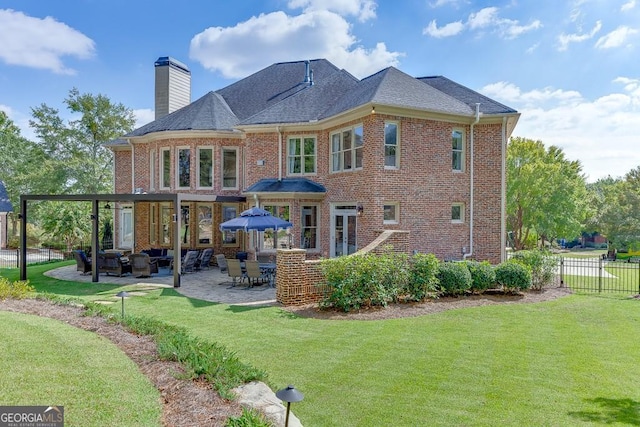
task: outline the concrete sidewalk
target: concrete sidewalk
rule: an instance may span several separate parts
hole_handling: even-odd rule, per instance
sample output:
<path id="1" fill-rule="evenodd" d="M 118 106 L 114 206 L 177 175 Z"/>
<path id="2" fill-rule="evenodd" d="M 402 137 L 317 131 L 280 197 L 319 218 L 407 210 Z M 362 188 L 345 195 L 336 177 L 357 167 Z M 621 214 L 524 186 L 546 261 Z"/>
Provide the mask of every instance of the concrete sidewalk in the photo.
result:
<path id="1" fill-rule="evenodd" d="M 222 273 L 217 267 L 193 273 L 186 273 L 181 276 L 181 287 L 173 288 L 173 271 L 162 267 L 158 273 L 148 278 L 137 278 L 129 274 L 122 277 L 100 274 L 98 283 L 104 283 L 122 285 L 151 285 L 162 287 L 172 288 L 184 296 L 208 301 L 234 305 L 277 305 L 275 297 L 275 289 L 267 284 L 250 287 L 246 283 L 239 283 L 234 287 L 230 278 L 226 272 Z M 58 279 L 79 282 L 91 282 L 92 278 L 91 274 L 85 275 L 76 270 L 75 264 L 48 271 L 45 275 Z"/>

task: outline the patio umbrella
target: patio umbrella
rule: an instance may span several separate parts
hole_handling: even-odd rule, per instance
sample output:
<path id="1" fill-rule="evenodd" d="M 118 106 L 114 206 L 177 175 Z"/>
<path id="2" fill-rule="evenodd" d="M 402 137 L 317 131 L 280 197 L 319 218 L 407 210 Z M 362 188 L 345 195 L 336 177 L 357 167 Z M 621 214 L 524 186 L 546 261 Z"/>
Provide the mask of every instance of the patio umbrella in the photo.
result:
<path id="1" fill-rule="evenodd" d="M 222 231 L 233 231 L 242 230 L 246 232 L 253 231 L 264 231 L 270 229 L 276 230 L 290 228 L 294 224 L 274 216 L 268 211 L 255 207 L 254 207 L 242 212 L 240 216 L 219 224 L 219 229 Z"/>
<path id="2" fill-rule="evenodd" d="M 268 229 L 278 230 L 293 227 L 292 223 L 273 216 L 270 212 L 256 207 L 254 207 L 242 212 L 240 216 L 219 224 L 220 231 L 233 231 L 242 230 L 246 232 L 253 230 L 258 231 L 264 231 Z"/>

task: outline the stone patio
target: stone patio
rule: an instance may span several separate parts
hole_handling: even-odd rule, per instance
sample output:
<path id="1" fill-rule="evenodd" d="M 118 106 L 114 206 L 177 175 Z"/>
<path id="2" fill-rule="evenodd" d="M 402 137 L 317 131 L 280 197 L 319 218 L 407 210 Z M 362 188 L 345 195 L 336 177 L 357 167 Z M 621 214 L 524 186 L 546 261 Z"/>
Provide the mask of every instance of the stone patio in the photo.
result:
<path id="1" fill-rule="evenodd" d="M 192 273 L 186 273 L 181 276 L 181 287 L 173 288 L 173 272 L 167 268 L 160 268 L 159 273 L 147 278 L 137 278 L 129 274 L 122 277 L 100 274 L 98 283 L 104 283 L 122 285 L 142 285 L 146 288 L 152 286 L 172 288 L 181 294 L 187 297 L 213 302 L 235 305 L 279 305 L 276 301 L 275 288 L 265 284 L 257 286 L 249 287 L 246 282 L 233 286 L 232 281 L 226 272 L 220 272 L 216 266 L 211 268 Z M 44 274 L 57 279 L 79 282 L 91 282 L 92 278 L 91 274 L 84 275 L 76 270 L 76 264 L 50 270 Z"/>

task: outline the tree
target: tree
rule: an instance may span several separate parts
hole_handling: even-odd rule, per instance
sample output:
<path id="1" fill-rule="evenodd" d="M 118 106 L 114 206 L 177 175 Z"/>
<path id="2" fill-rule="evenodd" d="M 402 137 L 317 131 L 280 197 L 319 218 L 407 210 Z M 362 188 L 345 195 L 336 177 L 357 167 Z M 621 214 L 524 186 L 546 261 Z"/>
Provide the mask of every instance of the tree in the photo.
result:
<path id="1" fill-rule="evenodd" d="M 69 253 L 77 243 L 87 239 L 91 234 L 91 221 L 90 219 L 91 207 L 89 203 L 51 201 L 42 203 L 42 228 L 44 232 L 49 238 L 56 239 L 61 239 L 65 244 Z"/>
<path id="2" fill-rule="evenodd" d="M 63 173 L 59 178 L 61 182 L 57 193 L 103 193 L 112 191 L 112 173 L 113 157 L 111 151 L 103 145 L 131 131 L 135 123 L 133 112 L 121 104 L 114 104 L 105 95 L 80 94 L 77 88 L 73 88 L 64 102 L 71 113 L 75 116 L 80 115 L 79 119 L 70 120 L 67 124 L 60 118 L 58 111 L 44 104 L 32 110 L 33 119 L 30 124 L 38 138 L 40 146 L 45 153 L 57 163 Z"/>
<path id="3" fill-rule="evenodd" d="M 607 177 L 589 185 L 589 192 L 594 208 L 594 213 L 589 223 L 590 227 L 607 237 L 611 248 L 619 249 L 640 246 L 640 166 L 627 173 L 624 179 Z"/>
<path id="4" fill-rule="evenodd" d="M 511 139 L 507 151 L 507 225 L 512 234 L 514 249 L 519 250 L 525 249 L 540 238 L 543 245 L 547 241 L 552 241 L 558 237 L 571 237 L 579 235 L 587 215 L 586 185 L 579 161 L 568 161 L 560 148 L 551 145 L 547 150 L 542 142 L 517 137 Z"/>

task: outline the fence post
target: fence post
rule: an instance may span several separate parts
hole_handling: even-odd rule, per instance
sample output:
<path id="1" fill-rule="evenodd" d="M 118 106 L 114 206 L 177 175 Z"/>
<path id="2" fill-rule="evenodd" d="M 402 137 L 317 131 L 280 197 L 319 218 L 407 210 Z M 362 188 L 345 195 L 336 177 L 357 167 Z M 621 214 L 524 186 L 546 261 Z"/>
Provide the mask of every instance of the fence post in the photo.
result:
<path id="1" fill-rule="evenodd" d="M 640 295 L 640 262 L 637 263 L 633 263 L 636 265 L 637 265 L 638 271 L 638 291 Z"/>
<path id="2" fill-rule="evenodd" d="M 599 268 L 598 281 L 598 285 L 599 293 L 603 292 L 602 291 L 603 267 L 603 262 L 602 258 L 598 258 L 599 262 Z"/>
<path id="3" fill-rule="evenodd" d="M 564 257 L 560 256 L 560 286 L 563 287 L 564 287 L 565 283 L 564 282 Z"/>
<path id="4" fill-rule="evenodd" d="M 20 268 L 20 248 L 16 249 L 16 268 Z"/>

